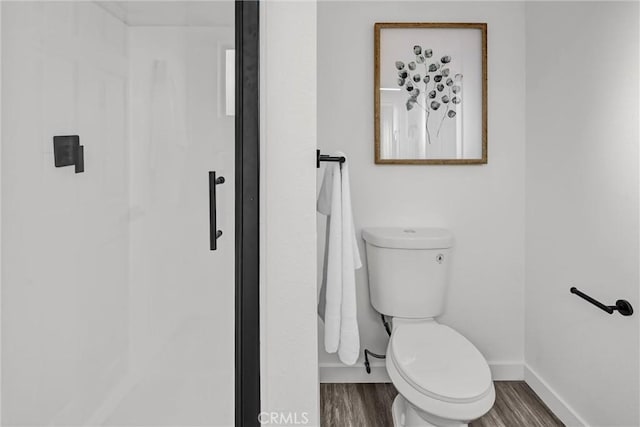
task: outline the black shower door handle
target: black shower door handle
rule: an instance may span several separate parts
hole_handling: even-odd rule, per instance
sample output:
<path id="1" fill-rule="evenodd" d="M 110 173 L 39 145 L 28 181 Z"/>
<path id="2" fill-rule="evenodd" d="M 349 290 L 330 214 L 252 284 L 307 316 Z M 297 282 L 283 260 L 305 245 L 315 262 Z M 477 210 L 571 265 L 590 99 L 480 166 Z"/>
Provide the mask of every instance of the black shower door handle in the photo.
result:
<path id="1" fill-rule="evenodd" d="M 216 171 L 209 171 L 209 211 L 210 233 L 210 250 L 217 250 L 217 240 L 223 233 L 222 231 L 217 229 L 217 209 L 216 186 L 225 182 L 224 177 L 220 176 L 216 178 Z"/>

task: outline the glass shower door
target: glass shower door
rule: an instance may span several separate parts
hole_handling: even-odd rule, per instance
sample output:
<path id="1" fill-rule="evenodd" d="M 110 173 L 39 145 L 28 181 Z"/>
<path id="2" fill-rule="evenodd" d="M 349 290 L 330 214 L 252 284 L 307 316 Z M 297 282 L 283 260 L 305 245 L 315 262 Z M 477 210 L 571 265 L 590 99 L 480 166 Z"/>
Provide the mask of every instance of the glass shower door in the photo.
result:
<path id="1" fill-rule="evenodd" d="M 2 2 L 2 376 L 2 424 L 7 426 L 84 425 L 125 426 L 230 426 L 234 419 L 234 120 L 226 104 L 233 102 L 225 73 L 234 43 L 234 2 Z M 217 173 L 216 200 L 215 251 L 211 250 L 212 203 L 209 171 Z M 83 160 L 84 171 L 75 167 Z"/>

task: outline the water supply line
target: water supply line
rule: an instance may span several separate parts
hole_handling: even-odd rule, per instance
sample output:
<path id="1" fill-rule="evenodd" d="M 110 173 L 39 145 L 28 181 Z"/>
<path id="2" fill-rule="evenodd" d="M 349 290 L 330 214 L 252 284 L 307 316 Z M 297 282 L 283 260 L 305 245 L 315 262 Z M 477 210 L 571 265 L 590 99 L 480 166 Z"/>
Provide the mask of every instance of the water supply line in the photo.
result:
<path id="1" fill-rule="evenodd" d="M 369 360 L 369 356 L 380 359 L 386 359 L 386 355 L 377 354 L 372 352 L 367 349 L 364 350 L 365 361 L 364 363 L 366 371 L 369 375 L 371 373 L 371 369 Z M 391 336 L 391 325 L 387 321 L 384 315 L 382 313 L 381 316 L 382 322 L 388 335 Z"/>

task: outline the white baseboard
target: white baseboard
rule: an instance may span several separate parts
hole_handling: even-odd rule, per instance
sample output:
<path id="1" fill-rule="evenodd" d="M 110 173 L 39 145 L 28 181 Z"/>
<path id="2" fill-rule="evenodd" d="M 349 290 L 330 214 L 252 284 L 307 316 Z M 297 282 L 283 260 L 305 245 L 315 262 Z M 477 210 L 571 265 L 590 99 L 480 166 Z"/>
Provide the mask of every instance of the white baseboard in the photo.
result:
<path id="1" fill-rule="evenodd" d="M 319 377 L 321 383 L 389 383 L 391 381 L 387 373 L 384 361 L 374 359 L 370 361 L 371 365 L 371 374 L 367 374 L 362 361 L 353 366 L 348 366 L 338 363 L 321 363 L 319 369 Z M 524 380 L 524 367 L 522 363 L 510 362 L 496 362 L 494 363 L 489 363 L 493 380 L 506 381 Z"/>
<path id="2" fill-rule="evenodd" d="M 491 371 L 493 381 L 520 381 L 524 380 L 524 366 L 522 362 L 489 362 L 489 366 Z"/>
<path id="3" fill-rule="evenodd" d="M 353 366 L 347 366 L 340 363 L 320 363 L 319 372 L 320 383 L 390 383 L 391 381 L 387 373 L 384 360 L 370 360 L 371 374 L 367 374 L 363 362 L 358 362 Z"/>
<path id="4" fill-rule="evenodd" d="M 549 384 L 545 381 L 533 370 L 528 365 L 524 365 L 524 380 L 560 420 L 568 427 L 584 427 L 589 425 L 549 386 Z"/>

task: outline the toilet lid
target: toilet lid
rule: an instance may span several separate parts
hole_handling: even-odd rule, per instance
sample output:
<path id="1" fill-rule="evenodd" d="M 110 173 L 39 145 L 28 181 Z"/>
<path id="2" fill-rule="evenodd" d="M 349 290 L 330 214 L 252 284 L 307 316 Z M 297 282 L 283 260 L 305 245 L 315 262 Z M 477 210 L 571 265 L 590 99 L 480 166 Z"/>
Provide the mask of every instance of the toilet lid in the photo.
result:
<path id="1" fill-rule="evenodd" d="M 460 402 L 477 400 L 491 390 L 491 374 L 486 360 L 470 341 L 449 327 L 431 321 L 429 322 L 417 322 L 395 325 L 390 344 L 392 360 L 402 377 L 416 388 L 428 395 L 445 401 Z"/>

